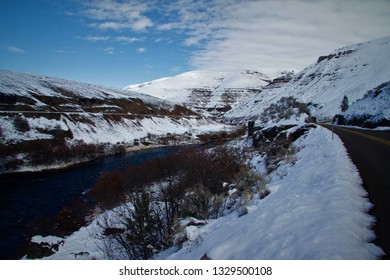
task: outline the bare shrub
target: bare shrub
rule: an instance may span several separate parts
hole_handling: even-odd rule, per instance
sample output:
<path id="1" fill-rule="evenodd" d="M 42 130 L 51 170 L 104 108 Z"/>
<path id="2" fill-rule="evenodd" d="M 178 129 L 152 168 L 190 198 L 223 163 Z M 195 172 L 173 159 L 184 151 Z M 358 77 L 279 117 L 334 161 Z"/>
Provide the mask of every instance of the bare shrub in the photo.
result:
<path id="1" fill-rule="evenodd" d="M 106 172 L 101 175 L 98 179 L 93 187 L 89 193 L 90 197 L 97 203 L 97 205 L 103 209 L 110 209 L 126 201 L 126 195 L 125 178 L 123 172 L 118 171 L 114 172 Z"/>
<path id="2" fill-rule="evenodd" d="M 266 156 L 265 163 L 267 170 L 268 173 L 270 173 L 277 169 L 282 162 L 295 163 L 296 159 L 294 155 L 297 151 L 296 147 L 292 145 L 286 146 L 274 144 L 269 146 L 266 152 Z"/>
<path id="3" fill-rule="evenodd" d="M 153 206 L 150 195 L 144 191 L 133 193 L 130 197 L 130 204 L 124 205 L 115 210 L 115 219 L 105 218 L 100 224 L 104 233 L 100 237 L 103 241 L 103 248 L 107 254 L 114 258 L 115 250 L 122 250 L 127 258 L 135 260 L 148 259 L 155 254 L 168 246 L 167 235 L 165 226 L 160 217 Z"/>
<path id="4" fill-rule="evenodd" d="M 246 203 L 257 194 L 261 196 L 260 192 L 267 190 L 263 179 L 247 171 L 241 171 L 244 165 L 239 153 L 234 150 L 220 147 L 209 150 L 197 149 L 184 149 L 179 152 L 160 158 L 148 161 L 139 166 L 128 168 L 122 171 L 103 174 L 90 192 L 99 205 L 104 205 L 107 209 L 123 203 L 123 198 L 127 202 L 126 206 L 117 207 L 115 211 L 116 218 L 108 218 L 100 223 L 102 245 L 102 249 L 109 258 L 123 257 L 133 259 L 146 259 L 172 244 L 175 234 L 174 228 L 177 221 L 192 217 L 205 221 L 222 216 L 229 211 L 229 197 L 226 185 L 236 183 L 243 189 L 242 194 Z M 117 252 L 124 252 L 122 256 L 115 255 Z"/>
<path id="5" fill-rule="evenodd" d="M 181 211 L 182 217 L 194 217 L 198 219 L 207 220 L 210 216 L 210 210 L 212 203 L 212 198 L 213 196 L 210 190 L 201 184 L 200 184 L 190 190 L 185 196 L 181 204 Z"/>
<path id="6" fill-rule="evenodd" d="M 14 126 L 16 130 L 23 133 L 26 132 L 30 130 L 30 126 L 28 120 L 26 118 L 19 115 L 17 116 L 16 116 L 13 122 Z"/>
<path id="7" fill-rule="evenodd" d="M 242 167 L 236 175 L 235 184 L 237 189 L 242 192 L 246 190 L 250 190 L 254 192 L 259 192 L 265 189 L 266 187 L 266 182 L 264 178 L 260 175 L 256 173 L 248 168 L 244 167 Z"/>
<path id="8" fill-rule="evenodd" d="M 218 144 L 221 144 L 227 140 L 234 139 L 239 137 L 245 135 L 246 131 L 245 127 L 241 126 L 238 126 L 235 130 L 229 131 L 224 131 L 213 133 L 201 134 L 197 135 L 201 142 L 207 143 L 208 142 L 214 142 Z"/>
<path id="9" fill-rule="evenodd" d="M 283 97 L 277 102 L 272 104 L 264 110 L 260 117 L 260 119 L 263 123 L 267 123 L 269 121 L 277 122 L 283 119 L 288 119 L 295 115 L 297 116 L 304 113 L 310 116 L 310 111 L 307 104 L 297 101 L 294 97 L 288 96 L 290 97 Z"/>
<path id="10" fill-rule="evenodd" d="M 223 192 L 223 183 L 230 181 L 234 178 L 234 174 L 239 170 L 240 166 L 244 164 L 237 151 L 220 146 L 220 147 L 215 148 L 210 152 L 206 152 L 198 150 L 186 150 L 181 156 L 181 162 L 186 173 L 185 179 L 187 187 L 195 186 L 200 184 L 210 190 L 212 194 L 217 194 Z"/>
<path id="11" fill-rule="evenodd" d="M 263 177 L 246 167 L 242 167 L 236 175 L 235 182 L 231 186 L 231 194 L 227 199 L 226 203 L 225 208 L 236 211 L 241 215 L 245 215 L 248 211 L 247 209 L 248 203 L 256 197 L 262 199 L 267 196 L 270 192 Z"/>

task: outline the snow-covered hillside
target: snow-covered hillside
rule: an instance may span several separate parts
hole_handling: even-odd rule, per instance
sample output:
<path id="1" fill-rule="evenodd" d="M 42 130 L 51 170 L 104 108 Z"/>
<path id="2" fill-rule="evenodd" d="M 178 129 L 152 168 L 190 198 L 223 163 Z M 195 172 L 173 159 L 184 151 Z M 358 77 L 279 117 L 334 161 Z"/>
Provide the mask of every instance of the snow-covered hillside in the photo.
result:
<path id="1" fill-rule="evenodd" d="M 311 109 L 312 114 L 318 117 L 331 117 L 340 112 L 340 103 L 345 94 L 351 103 L 363 97 L 366 92 L 390 80 L 390 37 L 383 38 L 354 45 L 338 49 L 328 55 L 319 57 L 317 61 L 297 74 L 293 75 L 291 79 L 285 79 L 284 83 L 279 83 L 279 85 L 271 84 L 265 87 L 261 93 L 246 99 L 224 115 L 231 119 L 250 118 L 255 118 L 261 114 L 265 108 L 278 101 L 281 97 L 292 96 L 303 102 L 312 104 Z"/>
<path id="2" fill-rule="evenodd" d="M 358 100 L 350 106 L 347 111 L 341 114 L 336 115 L 335 119 L 335 123 L 343 125 L 348 125 L 359 126 L 368 128 L 385 127 L 390 127 L 390 82 L 382 84 L 374 89 L 367 92 L 364 97 Z"/>
<path id="3" fill-rule="evenodd" d="M 22 73 L 0 70 L 0 94 L 1 99 L 0 108 L 3 111 L 15 111 L 19 110 L 65 112 L 85 112 L 147 114 L 146 113 L 154 114 L 153 110 L 166 110 L 165 114 L 169 114 L 174 110 L 175 104 L 147 95 L 131 91 L 127 91 L 84 83 L 26 73 Z M 144 103 L 146 107 L 149 107 L 149 111 L 142 111 L 136 112 L 135 104 L 139 104 Z M 137 108 L 139 111 L 145 108 Z M 188 111 L 187 113 L 193 113 Z"/>
<path id="4" fill-rule="evenodd" d="M 161 137 L 168 144 L 180 143 L 180 139 L 190 142 L 197 141 L 197 134 L 202 134 L 208 131 L 218 131 L 223 130 L 224 126 L 202 117 L 183 107 L 167 101 L 143 94 L 99 86 L 30 74 L 5 71 L 0 71 L 0 145 L 7 148 L 2 150 L 1 170 L 12 162 L 19 162 L 27 157 L 26 153 L 34 152 L 37 145 L 57 147 L 65 145 L 75 145 L 79 143 L 96 144 L 122 145 L 129 149 L 142 147 L 144 145 L 161 144 Z"/>
<path id="5" fill-rule="evenodd" d="M 247 98 L 252 98 L 257 94 L 261 92 L 262 87 L 268 84 L 270 80 L 270 76 L 256 71 L 248 71 L 226 72 L 194 71 L 184 73 L 174 77 L 165 78 L 141 84 L 128 86 L 124 89 L 133 90 L 174 102 L 182 104 L 192 109 L 213 112 L 225 112 L 241 100 Z"/>
<path id="6" fill-rule="evenodd" d="M 199 259 L 206 254 L 211 259 L 338 259 L 374 259 L 383 255 L 383 251 L 371 242 L 375 236 L 371 228 L 375 219 L 367 213 L 371 206 L 362 187 L 362 182 L 343 145 L 339 138 L 333 139 L 330 131 L 317 127 L 294 143 L 299 151 L 296 155 L 296 164 L 285 163 L 272 173 L 269 179 L 270 194 L 262 200 L 256 197 L 248 203 L 248 213 L 240 216 L 237 212 L 206 222 L 189 225 L 183 230 L 187 238 L 181 247 L 174 246 L 154 257 L 158 259 Z M 109 217 L 114 220 L 116 211 L 112 210 L 94 220 L 91 224 L 78 230 L 65 239 L 51 236 L 34 236 L 31 242 L 47 244 L 57 244 L 59 248 L 48 259 L 106 259 L 104 246 L 99 238 L 102 229 L 98 225 L 100 220 Z M 251 160 L 256 169 L 260 169 L 264 159 L 255 151 Z M 233 144 L 247 148 L 248 144 L 244 139 Z M 120 257 L 122 251 L 112 251 L 115 257 Z"/>
<path id="7" fill-rule="evenodd" d="M 310 131 L 308 135 L 299 139 L 295 144 L 301 151 L 296 155 L 297 159 L 296 164 L 281 166 L 272 174 L 269 186 L 272 193 L 262 200 L 254 200 L 248 214 L 241 217 L 230 215 L 210 222 L 204 227 L 192 227 L 191 239 L 178 251 L 172 250 L 162 253 L 159 258 L 166 259 L 199 259 L 205 254 L 212 259 L 296 259 L 300 260 L 311 259 L 374 259 L 383 254 L 382 250 L 371 242 L 375 235 L 370 229 L 374 221 L 373 217 L 367 214 L 370 204 L 356 168 L 350 160 L 340 139 L 332 140 L 331 132 L 318 128 Z M 261 160 L 260 156 L 253 158 L 254 165 L 258 165 Z"/>

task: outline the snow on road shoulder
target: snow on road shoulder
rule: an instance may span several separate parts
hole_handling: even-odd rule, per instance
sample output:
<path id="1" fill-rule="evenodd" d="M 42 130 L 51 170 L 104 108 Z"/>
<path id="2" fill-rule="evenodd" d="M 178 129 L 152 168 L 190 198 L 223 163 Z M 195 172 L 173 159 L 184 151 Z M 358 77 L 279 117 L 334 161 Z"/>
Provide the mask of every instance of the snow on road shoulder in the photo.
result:
<path id="1" fill-rule="evenodd" d="M 203 233 L 198 239 L 197 245 L 193 245 L 190 249 L 184 248 L 164 258 L 171 259 L 199 259 L 206 253 L 211 259 L 374 259 L 379 257 L 383 254 L 382 250 L 371 242 L 375 236 L 371 228 L 374 222 L 374 218 L 366 213 L 371 206 L 368 200 L 366 191 L 362 188 L 362 181 L 356 168 L 350 160 L 340 139 L 336 137 L 332 140 L 331 132 L 325 129 L 317 128 L 311 130 L 305 138 L 298 140 L 295 144 L 301 149 L 297 154 L 297 162 L 287 168 L 287 173 L 286 177 L 273 176 L 269 184 L 271 194 L 263 200 L 258 201 L 256 206 L 246 215 L 238 218 L 234 216 L 227 216 L 211 222 L 203 228 Z"/>
<path id="2" fill-rule="evenodd" d="M 282 166 L 284 177 L 276 170 L 268 185 L 271 192 L 265 199 L 253 201 L 248 214 L 238 217 L 236 213 L 210 221 L 205 226 L 191 228 L 191 242 L 179 250 L 173 247 L 159 254 L 156 259 L 200 259 L 204 254 L 213 259 L 293 259 L 297 260 L 310 259 L 376 259 L 383 255 L 383 251 L 371 242 L 375 236 L 371 228 L 375 222 L 373 217 L 367 214 L 371 206 L 357 170 L 349 158 L 341 141 L 336 135 L 332 141 L 331 132 L 323 128 L 310 129 L 308 134 L 294 142 L 300 151 L 295 155 L 297 159 L 294 165 Z M 98 220 L 94 220 L 91 225 L 82 228 L 63 240 L 55 254 L 44 259 L 100 259 L 105 257 L 99 246 L 99 240 L 93 238 Z M 35 237 L 35 242 L 49 241 L 45 238 Z"/>

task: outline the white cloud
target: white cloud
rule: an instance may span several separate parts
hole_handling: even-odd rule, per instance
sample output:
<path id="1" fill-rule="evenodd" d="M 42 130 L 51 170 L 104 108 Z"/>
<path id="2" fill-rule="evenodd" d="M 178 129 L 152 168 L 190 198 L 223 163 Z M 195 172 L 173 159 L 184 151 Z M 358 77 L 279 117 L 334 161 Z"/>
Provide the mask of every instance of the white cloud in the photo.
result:
<path id="1" fill-rule="evenodd" d="M 141 47 L 142 48 L 138 48 L 135 50 L 139 53 L 143 53 L 147 50 L 145 48 Z"/>
<path id="2" fill-rule="evenodd" d="M 115 36 L 115 41 L 124 43 L 128 44 L 129 43 L 139 42 L 144 40 L 144 38 L 131 37 L 125 36 L 117 36 L 116 38 Z"/>
<path id="3" fill-rule="evenodd" d="M 179 35 L 174 37 L 175 42 L 181 40 L 183 47 L 197 48 L 190 54 L 189 61 L 194 68 L 214 68 L 220 70 L 243 68 L 252 68 L 266 71 L 299 70 L 316 60 L 318 56 L 326 54 L 336 48 L 355 43 L 390 35 L 388 28 L 390 24 L 390 0 L 346 0 L 342 1 L 334 0 L 199 0 L 174 0 L 170 1 L 148 0 L 90 0 L 85 6 L 83 14 L 89 18 L 91 26 L 105 32 L 111 31 L 136 33 L 149 31 L 161 38 L 172 38 L 172 34 Z M 129 36 L 128 42 L 136 42 L 135 36 Z M 145 52 L 145 48 L 138 48 L 137 53 Z M 155 43 L 162 40 L 156 38 Z"/>
<path id="4" fill-rule="evenodd" d="M 94 36 L 90 35 L 92 36 L 87 36 L 83 38 L 83 39 L 94 42 L 105 41 L 111 40 L 109 39 L 112 37 L 108 36 Z"/>
<path id="5" fill-rule="evenodd" d="M 132 0 L 134 1 L 106 0 L 93 0 L 85 3 L 85 8 L 82 13 L 84 15 L 93 20 L 92 26 L 96 27 L 102 30 L 112 30 L 119 31 L 128 29 L 134 31 L 143 31 L 154 25 L 151 19 L 144 14 L 148 9 L 147 5 L 141 1 Z"/>
<path id="6" fill-rule="evenodd" d="M 103 52 L 108 55 L 113 55 L 114 53 L 114 47 L 107 47 L 109 48 L 105 48 L 104 47 Z"/>
<path id="7" fill-rule="evenodd" d="M 300 0 L 292 1 L 274 0 L 260 0 L 256 1 L 225 1 L 213 1 L 218 4 L 219 12 L 207 20 L 207 29 L 202 31 L 200 27 L 189 32 L 190 36 L 186 38 L 185 44 L 195 44 L 205 42 L 204 47 L 193 53 L 191 60 L 192 65 L 196 68 L 226 69 L 249 68 L 254 68 L 267 71 L 289 70 L 294 69 L 299 70 L 313 62 L 319 55 L 326 54 L 336 48 L 363 41 L 389 35 L 388 26 L 390 26 L 390 2 L 385 0 L 366 1 L 362 0 L 333 1 L 325 0 L 310 1 Z"/>
<path id="8" fill-rule="evenodd" d="M 92 41 L 90 42 L 96 42 L 113 41 L 120 42 L 126 44 L 143 41 L 145 39 L 131 36 L 97 36 L 89 35 L 91 36 L 81 37 L 77 37 L 84 40 Z"/>
<path id="9" fill-rule="evenodd" d="M 20 48 L 13 46 L 8 46 L 4 48 L 6 49 L 6 50 L 12 53 L 24 54 L 27 53 L 26 51 Z"/>

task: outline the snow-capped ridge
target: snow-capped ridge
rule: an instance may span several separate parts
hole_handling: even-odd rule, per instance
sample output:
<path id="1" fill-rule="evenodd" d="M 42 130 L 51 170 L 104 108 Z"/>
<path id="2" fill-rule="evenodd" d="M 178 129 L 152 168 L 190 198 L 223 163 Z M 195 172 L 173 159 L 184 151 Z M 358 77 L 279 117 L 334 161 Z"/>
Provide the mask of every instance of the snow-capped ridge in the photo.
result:
<path id="1" fill-rule="evenodd" d="M 224 116 L 230 119 L 255 118 L 267 107 L 278 100 L 282 97 L 292 96 L 303 102 L 312 104 L 311 110 L 312 114 L 320 118 L 327 117 L 331 117 L 340 112 L 339 106 L 344 95 L 347 95 L 350 102 L 352 103 L 363 97 L 365 93 L 381 84 L 390 80 L 390 37 L 387 37 L 340 48 L 327 55 L 321 56 L 309 66 L 298 73 L 294 74 L 289 80 L 280 83 L 276 86 L 268 86 L 264 87 L 262 93 L 246 99 L 241 102 Z"/>
<path id="2" fill-rule="evenodd" d="M 3 98 L 13 96 L 21 102 L 27 98 L 31 100 L 26 101 L 32 110 L 39 109 L 39 106 L 47 105 L 38 98 L 43 96 L 52 99 L 63 99 L 64 103 L 72 103 L 76 108 L 79 99 L 99 100 L 99 103 L 109 103 L 109 100 L 133 100 L 137 99 L 154 106 L 159 106 L 169 110 L 173 108 L 175 104 L 147 95 L 133 91 L 129 91 L 79 82 L 72 81 L 59 78 L 45 76 L 27 73 L 21 73 L 4 70 L 0 70 L 0 93 Z M 79 105 L 79 110 L 82 111 L 82 109 Z"/>
<path id="3" fill-rule="evenodd" d="M 154 84 L 161 82 L 167 79 L 172 78 L 170 77 L 165 77 L 161 78 L 146 82 L 138 84 L 130 85 L 127 86 L 123 89 L 125 90 L 136 91 L 143 88 L 151 85 Z"/>
<path id="4" fill-rule="evenodd" d="M 191 109 L 198 110 L 204 113 L 206 111 L 219 115 L 228 110 L 238 102 L 243 99 L 260 92 L 263 86 L 267 85 L 271 79 L 269 75 L 257 71 L 249 70 L 243 70 L 231 72 L 224 72 L 200 70 L 183 73 L 173 77 L 156 80 L 139 85 L 131 85 L 125 88 L 134 90 L 170 101 L 179 103 L 184 105 Z"/>

